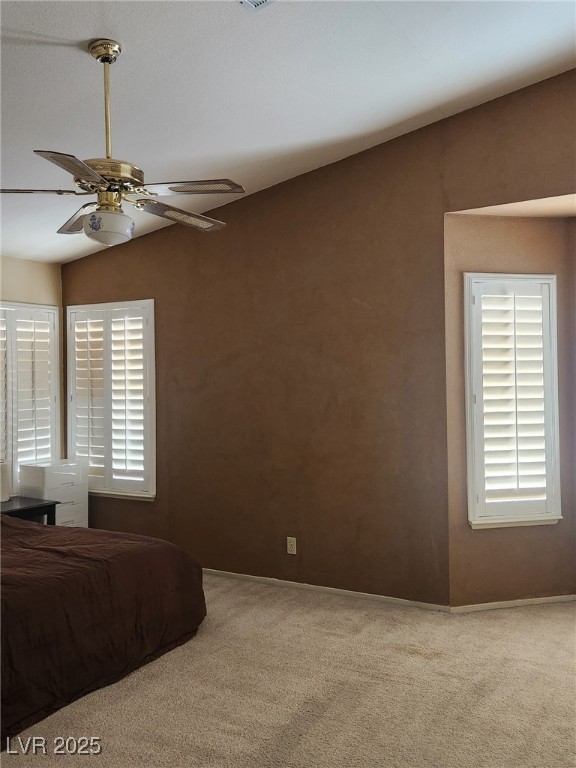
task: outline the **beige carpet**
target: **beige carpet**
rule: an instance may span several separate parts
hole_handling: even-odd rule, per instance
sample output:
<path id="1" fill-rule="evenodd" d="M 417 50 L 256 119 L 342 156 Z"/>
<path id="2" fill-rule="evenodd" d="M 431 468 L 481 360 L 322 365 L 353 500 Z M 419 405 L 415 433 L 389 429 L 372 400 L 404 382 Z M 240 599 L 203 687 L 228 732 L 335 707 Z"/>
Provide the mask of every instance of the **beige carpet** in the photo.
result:
<path id="1" fill-rule="evenodd" d="M 573 768 L 576 763 L 575 660 L 575 604 L 558 604 L 457 615 L 430 612 L 364 600 L 210 575 L 205 580 L 210 615 L 196 638 L 115 685 L 89 695 L 21 735 L 44 735 L 50 744 L 55 736 L 101 736 L 102 756 L 3 756 L 2 766 L 52 766 L 108 768 L 376 768 Z"/>

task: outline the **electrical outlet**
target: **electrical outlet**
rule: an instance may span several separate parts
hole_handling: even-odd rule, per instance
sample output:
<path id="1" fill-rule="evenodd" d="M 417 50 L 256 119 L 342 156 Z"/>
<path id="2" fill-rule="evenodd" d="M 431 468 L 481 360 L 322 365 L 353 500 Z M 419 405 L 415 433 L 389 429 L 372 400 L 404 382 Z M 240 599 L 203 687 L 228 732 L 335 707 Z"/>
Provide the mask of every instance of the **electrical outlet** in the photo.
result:
<path id="1" fill-rule="evenodd" d="M 297 546 L 296 537 L 287 537 L 287 554 L 294 555 L 298 554 L 297 553 Z"/>

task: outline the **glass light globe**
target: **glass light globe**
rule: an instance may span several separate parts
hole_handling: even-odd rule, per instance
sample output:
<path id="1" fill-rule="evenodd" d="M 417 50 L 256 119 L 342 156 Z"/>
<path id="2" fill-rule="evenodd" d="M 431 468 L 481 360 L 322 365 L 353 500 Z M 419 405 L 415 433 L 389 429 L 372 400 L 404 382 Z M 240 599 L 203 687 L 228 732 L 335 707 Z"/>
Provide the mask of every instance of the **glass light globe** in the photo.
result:
<path id="1" fill-rule="evenodd" d="M 83 220 L 83 226 L 85 234 L 92 239 L 107 246 L 117 245 L 128 241 L 133 237 L 135 225 L 131 218 L 120 211 L 113 211 L 97 210 L 93 213 L 84 215 Z"/>

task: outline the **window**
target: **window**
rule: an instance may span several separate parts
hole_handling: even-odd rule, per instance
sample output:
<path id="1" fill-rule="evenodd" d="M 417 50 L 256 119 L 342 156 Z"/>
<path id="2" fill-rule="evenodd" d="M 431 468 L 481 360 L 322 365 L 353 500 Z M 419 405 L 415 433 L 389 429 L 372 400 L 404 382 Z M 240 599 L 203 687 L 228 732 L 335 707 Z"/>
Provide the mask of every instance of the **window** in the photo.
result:
<path id="1" fill-rule="evenodd" d="M 12 463 L 13 475 L 13 491 L 17 491 L 19 480 L 19 464 L 51 461 L 59 458 L 59 423 L 58 404 L 59 382 L 58 340 L 58 308 L 38 305 L 3 303 L 0 312 L 0 392 L 2 411 L 0 418 L 0 460 Z"/>
<path id="2" fill-rule="evenodd" d="M 68 307 L 68 363 L 69 453 L 74 459 L 88 461 L 88 482 L 90 491 L 107 495 L 126 495 L 152 499 L 155 494 L 155 390 L 153 300 Z"/>
<path id="3" fill-rule="evenodd" d="M 466 388 L 469 521 L 473 528 L 550 523 L 561 519 L 559 468 L 556 331 L 556 284 L 554 276 L 528 275 L 465 274 L 466 358 Z"/>

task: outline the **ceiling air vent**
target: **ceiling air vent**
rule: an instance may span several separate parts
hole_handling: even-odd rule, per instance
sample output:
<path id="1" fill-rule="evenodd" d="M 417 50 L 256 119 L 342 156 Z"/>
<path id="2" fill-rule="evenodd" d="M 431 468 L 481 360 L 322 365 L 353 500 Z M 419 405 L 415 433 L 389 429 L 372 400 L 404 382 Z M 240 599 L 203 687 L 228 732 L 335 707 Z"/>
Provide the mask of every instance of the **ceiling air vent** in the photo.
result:
<path id="1" fill-rule="evenodd" d="M 264 6 L 269 4 L 272 0 L 240 0 L 240 3 L 244 6 L 253 10 L 257 10 Z"/>

